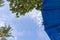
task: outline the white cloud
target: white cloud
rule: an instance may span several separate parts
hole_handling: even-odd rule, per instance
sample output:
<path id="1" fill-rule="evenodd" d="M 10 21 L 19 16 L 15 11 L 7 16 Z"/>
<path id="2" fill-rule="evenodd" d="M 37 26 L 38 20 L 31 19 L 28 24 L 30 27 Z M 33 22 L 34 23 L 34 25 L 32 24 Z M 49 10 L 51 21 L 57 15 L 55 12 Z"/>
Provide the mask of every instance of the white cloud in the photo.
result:
<path id="1" fill-rule="evenodd" d="M 3 27 L 5 23 L 4 22 L 4 21 L 0 21 L 0 28 L 2 25 Z"/>
<path id="2" fill-rule="evenodd" d="M 42 26 L 43 20 L 42 16 L 41 11 L 34 9 L 30 12 L 29 11 L 29 15 L 39 26 L 40 27 L 42 28 L 39 29 L 43 28 L 44 31 L 44 26 L 42 27 L 40 26 Z"/>
<path id="3" fill-rule="evenodd" d="M 40 39 L 41 40 L 50 40 L 50 39 L 47 34 L 44 30 L 39 30 L 37 33 Z"/>
<path id="4" fill-rule="evenodd" d="M 6 18 L 5 20 L 5 18 L 2 14 L 0 17 L 0 27 L 3 26 L 4 26 Z"/>
<path id="5" fill-rule="evenodd" d="M 44 29 L 44 25 L 42 25 L 43 21 L 42 15 L 41 11 L 34 9 L 30 12 L 29 11 L 29 15 L 39 26 L 37 31 L 38 37 L 39 35 L 40 40 L 50 40 L 50 39 Z"/>

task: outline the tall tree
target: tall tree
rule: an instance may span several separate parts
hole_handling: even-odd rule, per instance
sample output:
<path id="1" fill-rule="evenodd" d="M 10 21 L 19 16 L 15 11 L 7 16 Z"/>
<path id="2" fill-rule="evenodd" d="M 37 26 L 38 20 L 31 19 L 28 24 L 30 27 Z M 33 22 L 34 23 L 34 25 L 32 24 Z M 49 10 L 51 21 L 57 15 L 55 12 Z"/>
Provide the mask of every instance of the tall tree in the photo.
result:
<path id="1" fill-rule="evenodd" d="M 10 4 L 9 3 L 10 7 L 10 11 L 11 9 L 12 13 L 16 13 L 16 16 L 19 17 L 19 13 L 21 15 L 25 15 L 25 13 L 30 11 L 34 8 L 39 9 L 41 9 L 42 0 L 7 0 Z"/>
<path id="2" fill-rule="evenodd" d="M 0 34 L 1 40 L 7 40 L 6 37 L 11 37 L 12 35 L 11 34 L 11 30 L 12 30 L 10 26 L 8 26 L 2 27 L 4 26 L 0 27 Z"/>
<path id="3" fill-rule="evenodd" d="M 4 0 L 0 0 L 0 7 L 4 5 Z"/>

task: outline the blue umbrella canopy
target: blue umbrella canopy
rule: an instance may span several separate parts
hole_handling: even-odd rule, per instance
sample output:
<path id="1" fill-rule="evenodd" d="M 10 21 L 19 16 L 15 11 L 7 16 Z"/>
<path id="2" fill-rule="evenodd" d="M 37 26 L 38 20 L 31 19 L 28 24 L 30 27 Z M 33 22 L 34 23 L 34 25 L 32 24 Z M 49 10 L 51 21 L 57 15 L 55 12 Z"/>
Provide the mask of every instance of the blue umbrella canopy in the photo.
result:
<path id="1" fill-rule="evenodd" d="M 44 21 L 44 23 L 46 27 L 46 28 L 54 26 L 54 27 L 60 25 L 60 0 L 43 0 L 42 9 L 42 13 Z"/>
<path id="2" fill-rule="evenodd" d="M 44 22 L 43 22 L 45 26 L 45 29 L 47 33 L 51 39 L 52 40 L 60 40 L 60 36 L 59 38 L 60 34 L 59 35 L 60 30 L 60 0 L 43 0 L 42 3 L 43 1 L 42 7 L 42 11 L 41 9 L 42 13 L 42 14 Z"/>

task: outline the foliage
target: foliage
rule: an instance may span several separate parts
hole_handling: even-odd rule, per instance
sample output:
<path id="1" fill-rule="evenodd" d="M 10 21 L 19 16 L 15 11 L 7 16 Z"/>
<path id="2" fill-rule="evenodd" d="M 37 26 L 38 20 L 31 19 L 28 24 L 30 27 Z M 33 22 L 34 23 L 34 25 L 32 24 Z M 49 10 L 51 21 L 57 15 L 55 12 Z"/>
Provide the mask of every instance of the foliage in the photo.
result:
<path id="1" fill-rule="evenodd" d="M 0 0 L 0 7 L 4 5 L 3 2 L 4 4 L 4 0 Z"/>
<path id="2" fill-rule="evenodd" d="M 2 27 L 4 26 L 0 27 L 0 34 L 1 40 L 6 40 L 6 37 L 11 37 L 12 35 L 11 34 L 11 30 L 12 30 L 10 26 L 8 26 Z"/>
<path id="3" fill-rule="evenodd" d="M 21 15 L 25 15 L 25 13 L 30 11 L 34 8 L 38 9 L 39 11 L 41 8 L 42 0 L 6 0 L 8 1 L 10 6 L 10 11 L 11 9 L 12 13 L 16 13 L 16 16 L 19 17 L 19 13 Z"/>

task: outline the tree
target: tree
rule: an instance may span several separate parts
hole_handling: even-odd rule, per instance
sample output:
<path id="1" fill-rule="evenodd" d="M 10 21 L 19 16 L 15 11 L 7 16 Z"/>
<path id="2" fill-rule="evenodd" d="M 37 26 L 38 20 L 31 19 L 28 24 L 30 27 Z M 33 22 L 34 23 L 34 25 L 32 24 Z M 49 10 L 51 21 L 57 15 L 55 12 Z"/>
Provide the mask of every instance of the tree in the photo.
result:
<path id="1" fill-rule="evenodd" d="M 1 40 L 6 40 L 6 37 L 11 37 L 12 35 L 11 34 L 11 30 L 12 30 L 10 26 L 8 26 L 2 27 L 4 26 L 0 27 L 0 34 Z"/>
<path id="2" fill-rule="evenodd" d="M 25 13 L 30 11 L 34 8 L 39 9 L 37 10 L 41 9 L 42 0 L 7 0 L 10 4 L 9 3 L 10 7 L 10 11 L 11 9 L 12 13 L 16 13 L 16 16 L 19 17 L 19 13 L 21 15 L 25 15 Z"/>
<path id="3" fill-rule="evenodd" d="M 4 0 L 0 0 L 0 7 L 4 5 L 3 2 L 4 4 Z"/>

